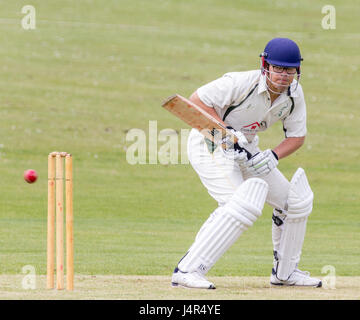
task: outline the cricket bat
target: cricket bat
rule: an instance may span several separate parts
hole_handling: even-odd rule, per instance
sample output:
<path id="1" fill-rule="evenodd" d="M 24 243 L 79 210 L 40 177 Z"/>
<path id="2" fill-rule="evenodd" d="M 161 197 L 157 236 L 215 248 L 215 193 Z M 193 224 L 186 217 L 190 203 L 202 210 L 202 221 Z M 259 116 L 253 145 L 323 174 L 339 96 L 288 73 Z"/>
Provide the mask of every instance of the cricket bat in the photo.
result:
<path id="1" fill-rule="evenodd" d="M 166 99 L 162 106 L 177 117 L 182 120 L 193 128 L 197 129 L 208 139 L 216 145 L 220 143 L 224 149 L 234 146 L 232 145 L 238 141 L 236 136 L 219 121 L 193 102 L 185 98 L 180 95 L 176 94 Z M 220 142 L 224 137 L 229 136 L 232 144 L 231 146 Z M 251 155 L 247 150 L 243 149 L 247 154 L 248 159 L 251 159 Z"/>

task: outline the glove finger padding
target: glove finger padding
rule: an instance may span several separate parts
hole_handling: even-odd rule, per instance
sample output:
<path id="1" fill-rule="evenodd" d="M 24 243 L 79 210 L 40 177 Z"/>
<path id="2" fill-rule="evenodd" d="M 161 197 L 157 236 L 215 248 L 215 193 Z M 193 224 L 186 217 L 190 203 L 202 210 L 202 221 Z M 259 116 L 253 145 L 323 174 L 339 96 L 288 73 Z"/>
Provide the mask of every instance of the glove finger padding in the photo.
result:
<path id="1" fill-rule="evenodd" d="M 221 142 L 223 146 L 226 146 L 223 150 L 225 157 L 231 160 L 235 161 L 240 165 L 244 165 L 244 164 L 248 159 L 247 153 L 244 149 L 244 145 L 247 140 L 245 136 L 239 131 L 234 130 L 232 127 L 227 127 L 238 140 L 235 144 L 234 142 L 230 136 L 227 136 L 223 138 Z"/>
<path id="2" fill-rule="evenodd" d="M 247 171 L 253 176 L 267 175 L 272 170 L 278 165 L 278 160 L 276 155 L 272 150 L 268 149 L 263 152 L 260 152 L 256 154 L 250 159 L 246 162 Z"/>
<path id="3" fill-rule="evenodd" d="M 259 167 L 259 168 L 264 165 L 264 159 L 266 164 L 267 157 L 265 156 L 264 152 L 260 152 L 256 154 L 250 159 L 249 160 L 249 166 L 255 167 Z"/>
<path id="4" fill-rule="evenodd" d="M 240 164 L 242 165 L 248 160 L 246 152 L 241 149 L 242 148 L 238 148 L 234 147 L 236 148 L 230 148 L 222 149 L 224 155 L 227 159 L 235 161 L 240 165 Z"/>
<path id="5" fill-rule="evenodd" d="M 234 136 L 238 139 L 237 143 L 236 143 L 233 145 L 239 144 L 237 145 L 241 148 L 244 148 L 246 144 L 248 144 L 247 138 L 245 136 L 242 132 L 236 130 L 229 126 L 227 126 L 227 130 L 228 128 Z"/>

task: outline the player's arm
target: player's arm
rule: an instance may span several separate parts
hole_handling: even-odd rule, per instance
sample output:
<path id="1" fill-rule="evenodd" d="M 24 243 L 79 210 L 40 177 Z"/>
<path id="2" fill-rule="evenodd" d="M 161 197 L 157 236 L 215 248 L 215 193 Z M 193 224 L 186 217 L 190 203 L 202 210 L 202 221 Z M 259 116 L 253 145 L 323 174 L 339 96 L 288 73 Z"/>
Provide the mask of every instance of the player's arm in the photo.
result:
<path id="1" fill-rule="evenodd" d="M 214 108 L 208 106 L 202 102 L 198 95 L 196 91 L 190 96 L 189 100 L 191 101 L 200 107 L 209 114 L 215 118 L 222 123 L 225 127 L 227 126 L 222 120 L 216 112 Z"/>
<path id="2" fill-rule="evenodd" d="M 301 147 L 304 143 L 307 130 L 306 129 L 306 105 L 304 96 L 301 85 L 299 84 L 297 89 L 298 95 L 295 99 L 295 107 L 292 113 L 282 120 L 283 124 L 283 129 L 285 133 L 285 139 L 277 146 L 273 149 L 276 153 L 280 159 L 288 156 L 293 153 Z"/>
<path id="3" fill-rule="evenodd" d="M 288 156 L 300 148 L 303 144 L 305 140 L 305 136 L 301 137 L 290 137 L 286 138 L 276 147 L 273 150 L 277 155 L 279 159 L 284 158 Z"/>
<path id="4" fill-rule="evenodd" d="M 198 95 L 196 91 L 190 96 L 189 100 L 194 103 L 221 123 L 222 123 L 224 127 L 228 128 L 233 135 L 237 138 L 237 141 L 234 145 L 234 142 L 230 136 L 225 137 L 222 141 L 223 144 L 228 145 L 229 142 L 234 146 L 231 148 L 225 148 L 224 152 L 225 156 L 242 163 L 242 162 L 251 157 L 251 155 L 244 147 L 244 143 L 247 142 L 246 138 L 241 132 L 237 131 L 230 127 L 225 124 L 216 112 L 214 108 L 208 106 L 202 102 Z M 229 138 L 231 141 L 227 142 Z"/>

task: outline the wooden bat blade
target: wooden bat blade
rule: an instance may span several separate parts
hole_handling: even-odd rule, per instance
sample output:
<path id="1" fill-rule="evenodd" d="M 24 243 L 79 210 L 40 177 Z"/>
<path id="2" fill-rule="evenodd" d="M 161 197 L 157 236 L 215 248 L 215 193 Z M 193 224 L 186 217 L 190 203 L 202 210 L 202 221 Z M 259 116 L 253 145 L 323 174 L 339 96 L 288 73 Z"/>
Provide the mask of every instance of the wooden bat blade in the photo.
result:
<path id="1" fill-rule="evenodd" d="M 177 94 L 170 97 L 163 103 L 163 107 L 193 128 L 197 129 L 207 137 L 213 141 L 214 136 L 221 138 L 227 135 L 233 136 L 231 132 L 220 122 L 198 106 L 189 100 Z M 235 143 L 237 140 L 234 135 Z"/>
<path id="2" fill-rule="evenodd" d="M 208 139 L 216 144 L 220 143 L 220 140 L 226 136 L 230 137 L 228 138 L 226 144 L 222 142 L 222 147 L 225 149 L 234 147 L 234 143 L 238 142 L 238 138 L 218 120 L 209 114 L 204 110 L 200 107 L 195 104 L 191 101 L 177 94 L 170 97 L 161 105 L 166 109 L 182 120 L 193 128 L 197 129 Z M 247 150 L 243 149 L 247 154 L 247 156 L 250 160 L 251 154 Z"/>

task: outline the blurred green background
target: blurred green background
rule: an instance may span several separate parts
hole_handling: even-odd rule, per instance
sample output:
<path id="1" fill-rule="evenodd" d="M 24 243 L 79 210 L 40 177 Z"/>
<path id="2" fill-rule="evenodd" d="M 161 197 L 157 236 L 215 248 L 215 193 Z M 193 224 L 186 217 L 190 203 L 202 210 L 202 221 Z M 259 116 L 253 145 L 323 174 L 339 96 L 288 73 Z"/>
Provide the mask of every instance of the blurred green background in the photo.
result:
<path id="1" fill-rule="evenodd" d="M 349 276 L 359 275 L 359 246 L 360 129 L 358 44 L 360 39 L 359 4 L 353 1 L 244 1 L 216 0 L 174 1 L 170 0 L 72 1 L 39 0 L 25 1 L 0 1 L 0 173 L 0 274 L 19 274 L 23 265 L 33 265 L 39 274 L 46 273 L 47 154 L 54 150 L 71 152 L 74 157 L 75 267 L 76 274 L 139 274 L 170 275 L 177 262 L 190 246 L 199 228 L 216 206 L 190 165 L 130 165 L 126 160 L 126 151 L 131 144 L 125 137 L 131 128 L 143 129 L 147 135 L 150 120 L 157 121 L 158 131 L 167 128 L 179 130 L 188 127 L 160 107 L 163 100 L 176 92 L 187 97 L 200 86 L 230 71 L 242 71 L 260 68 L 259 54 L 272 37 L 290 37 L 298 43 L 304 58 L 301 80 L 308 108 L 308 134 L 305 145 L 297 152 L 280 163 L 279 167 L 289 179 L 300 165 L 305 169 L 315 195 L 314 211 L 310 217 L 300 267 L 320 276 L 323 265 L 333 265 L 338 275 Z M 210 271 L 210 275 L 269 275 L 272 267 L 271 208 L 266 206 L 262 217 L 238 241 Z M 284 137 L 280 123 L 260 135 L 260 147 L 274 147 Z M 336 11 L 336 30 L 323 30 L 321 23 L 325 15 L 320 11 L 325 4 L 334 4 Z M 36 8 L 36 30 L 24 30 L 21 25 L 23 6 L 29 4 Z M 23 171 L 30 168 L 37 170 L 40 178 L 34 185 L 23 181 Z M 158 142 L 159 149 L 165 142 Z"/>

